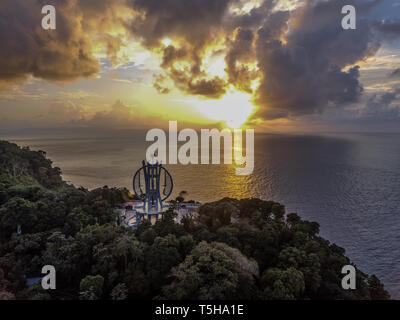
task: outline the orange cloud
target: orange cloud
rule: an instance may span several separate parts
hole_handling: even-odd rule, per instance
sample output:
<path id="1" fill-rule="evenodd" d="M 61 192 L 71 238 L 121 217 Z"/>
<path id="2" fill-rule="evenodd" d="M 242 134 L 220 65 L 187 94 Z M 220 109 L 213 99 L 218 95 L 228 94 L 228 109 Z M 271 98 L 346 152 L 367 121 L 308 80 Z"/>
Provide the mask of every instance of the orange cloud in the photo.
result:
<path id="1" fill-rule="evenodd" d="M 272 119 L 291 118 L 322 112 L 329 106 L 340 106 L 357 101 L 363 90 L 359 77 L 359 68 L 353 65 L 360 60 L 375 54 L 381 43 L 374 38 L 374 23 L 368 19 L 368 11 L 377 1 L 366 3 L 361 0 L 351 0 L 359 9 L 361 19 L 357 29 L 352 32 L 343 32 L 340 25 L 340 7 L 349 2 L 344 0 L 306 1 L 299 8 L 287 10 L 277 5 L 279 1 L 270 0 L 258 1 L 251 6 L 240 0 L 69 0 L 53 0 L 57 13 L 57 30 L 46 31 L 41 28 L 40 8 L 46 2 L 41 0 L 2 0 L 0 4 L 0 43 L 0 90 L 22 83 L 30 76 L 51 81 L 65 82 L 94 76 L 100 71 L 99 56 L 108 58 L 114 65 L 130 60 L 129 55 L 122 53 L 127 46 L 134 42 L 160 58 L 159 68 L 154 78 L 154 86 L 160 93 L 169 94 L 174 88 L 185 94 L 212 99 L 218 99 L 226 95 L 231 88 L 252 95 L 258 110 L 252 117 L 263 121 Z M 82 121 L 88 125 L 128 125 L 135 120 L 122 104 L 117 103 L 110 111 L 99 113 L 89 118 L 86 114 L 81 118 L 81 110 L 70 109 L 79 115 L 75 121 Z M 215 72 L 216 66 L 211 62 L 216 57 L 222 57 L 218 62 L 219 73 Z"/>

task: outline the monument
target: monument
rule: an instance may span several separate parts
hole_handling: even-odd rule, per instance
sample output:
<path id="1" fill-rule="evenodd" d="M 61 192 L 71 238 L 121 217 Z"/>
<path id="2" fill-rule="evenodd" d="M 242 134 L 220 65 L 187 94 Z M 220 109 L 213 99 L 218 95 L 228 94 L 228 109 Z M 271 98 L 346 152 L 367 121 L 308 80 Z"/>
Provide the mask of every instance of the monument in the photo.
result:
<path id="1" fill-rule="evenodd" d="M 166 211 L 169 206 L 164 204 L 164 202 L 171 194 L 173 189 L 173 181 L 171 176 L 167 170 L 160 163 L 151 164 L 143 160 L 141 168 L 137 170 L 133 178 L 133 189 L 137 197 L 142 200 L 143 204 L 136 207 L 137 216 L 141 219 L 146 216 L 150 221 L 151 216 L 155 216 L 156 220 L 158 220 L 159 215 Z"/>

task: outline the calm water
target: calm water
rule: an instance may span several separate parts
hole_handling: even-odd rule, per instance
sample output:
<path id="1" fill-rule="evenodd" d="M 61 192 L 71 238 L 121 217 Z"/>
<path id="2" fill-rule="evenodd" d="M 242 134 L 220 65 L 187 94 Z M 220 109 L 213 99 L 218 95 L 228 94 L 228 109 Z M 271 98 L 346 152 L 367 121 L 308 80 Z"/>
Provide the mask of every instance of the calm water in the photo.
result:
<path id="1" fill-rule="evenodd" d="M 182 190 L 186 190 L 190 198 L 203 202 L 217 200 L 226 196 L 241 198 L 253 196 L 278 201 L 286 205 L 288 212 L 298 212 L 303 218 L 320 222 L 322 236 L 345 248 L 350 258 L 365 272 L 378 275 L 394 297 L 400 299 L 400 134 L 344 134 L 338 135 L 310 136 L 257 135 L 255 143 L 255 170 L 251 176 L 235 176 L 233 166 L 223 165 L 167 166 L 174 179 L 175 195 Z M 146 145 L 143 133 L 126 132 L 98 135 L 83 134 L 55 136 L 51 138 L 37 137 L 1 137 L 23 145 L 29 145 L 33 149 L 44 149 L 56 165 L 62 168 L 64 179 L 74 184 L 92 188 L 105 185 L 131 187 L 132 174 L 138 168 L 145 155 Z"/>

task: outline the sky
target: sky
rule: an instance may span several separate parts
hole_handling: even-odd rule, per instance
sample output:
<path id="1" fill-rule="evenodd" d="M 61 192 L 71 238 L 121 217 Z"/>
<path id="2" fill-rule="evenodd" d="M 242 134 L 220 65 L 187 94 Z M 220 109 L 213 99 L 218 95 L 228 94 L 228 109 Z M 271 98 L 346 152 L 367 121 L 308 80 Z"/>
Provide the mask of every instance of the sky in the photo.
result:
<path id="1" fill-rule="evenodd" d="M 177 120 L 180 127 L 203 128 L 253 128 L 259 132 L 307 132 L 400 131 L 400 0 L 185 0 L 52 0 L 0 0 L 0 132 L 31 128 L 100 128 L 125 129 L 168 128 L 168 121 Z M 42 7 L 51 3 L 56 9 L 56 30 L 45 30 L 41 27 Z M 340 11 L 345 4 L 356 7 L 357 23 L 355 30 L 344 30 L 340 22 L 344 16 Z"/>

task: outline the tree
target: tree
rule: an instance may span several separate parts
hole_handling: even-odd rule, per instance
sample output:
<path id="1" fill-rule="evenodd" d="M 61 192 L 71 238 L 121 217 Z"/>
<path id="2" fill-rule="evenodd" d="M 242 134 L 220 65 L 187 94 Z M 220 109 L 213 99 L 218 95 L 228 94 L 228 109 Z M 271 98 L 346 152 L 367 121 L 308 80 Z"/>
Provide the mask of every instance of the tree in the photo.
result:
<path id="1" fill-rule="evenodd" d="M 104 279 L 103 277 L 99 275 L 93 276 L 89 275 L 82 279 L 80 283 L 80 299 L 83 300 L 97 300 L 101 299 L 102 294 L 103 290 Z"/>
<path id="2" fill-rule="evenodd" d="M 170 234 L 165 237 L 157 237 L 154 242 L 146 251 L 145 259 L 146 263 L 146 270 L 147 276 L 151 286 L 154 291 L 158 291 L 162 286 L 166 284 L 166 279 L 168 276 L 172 267 L 178 265 L 183 259 L 180 253 L 180 244 L 178 240 L 175 235 Z"/>
<path id="3" fill-rule="evenodd" d="M 216 241 L 225 243 L 229 245 L 230 246 L 239 248 L 240 247 L 240 243 L 238 239 L 238 235 L 239 231 L 237 228 L 230 226 L 224 226 L 220 228 L 219 228 L 216 233 Z"/>
<path id="4" fill-rule="evenodd" d="M 174 222 L 177 215 L 174 211 L 169 209 L 165 214 L 164 212 L 162 219 L 157 221 L 154 226 L 153 228 L 157 235 L 163 237 L 168 236 L 166 235 L 172 234 L 178 237 L 182 236 L 182 235 L 186 234 L 186 232 L 183 226 Z"/>
<path id="5" fill-rule="evenodd" d="M 300 299 L 302 294 L 305 289 L 304 277 L 302 273 L 291 266 L 290 268 L 284 270 L 276 268 L 271 268 L 266 270 L 263 274 L 261 281 L 262 285 L 264 289 L 263 293 L 265 299 L 272 300 L 291 300 Z"/>
<path id="6" fill-rule="evenodd" d="M 233 219 L 238 219 L 240 211 L 236 205 L 232 203 L 231 199 L 226 198 L 219 201 L 205 204 L 199 208 L 199 214 L 198 218 L 199 222 L 207 226 L 213 232 L 222 226 L 226 226 L 230 224 Z"/>
<path id="7" fill-rule="evenodd" d="M 40 283 L 36 283 L 36 284 L 31 285 L 23 294 L 24 299 L 29 300 L 51 300 L 51 298 L 50 294 L 43 289 Z"/>
<path id="8" fill-rule="evenodd" d="M 178 198 L 177 196 L 175 200 L 179 203 L 180 203 L 184 202 L 186 197 L 187 197 L 188 193 L 188 192 L 183 190 L 183 191 L 180 192 Z"/>
<path id="9" fill-rule="evenodd" d="M 31 232 L 35 228 L 35 224 L 37 220 L 37 216 L 35 204 L 28 200 L 18 197 L 13 197 L 0 207 L 0 224 L 1 228 L 6 235 L 10 236 L 12 233 L 17 231 L 18 224 L 22 226 L 22 232 Z"/>
<path id="10" fill-rule="evenodd" d="M 173 282 L 163 288 L 163 297 L 169 299 L 200 299 L 204 300 L 223 299 L 247 299 L 253 297 L 256 292 L 253 275 L 254 263 L 249 262 L 237 249 L 231 248 L 224 244 L 215 242 L 210 244 L 203 241 L 194 248 L 190 255 L 186 257 L 185 261 L 176 268 L 174 268 L 172 273 L 174 278 Z M 236 258 L 244 262 L 242 265 L 237 263 Z"/>
<path id="11" fill-rule="evenodd" d="M 385 290 L 383 285 L 378 278 L 374 275 L 373 275 L 369 277 L 368 282 L 371 300 L 386 300 L 390 299 L 390 294 Z"/>
<path id="12" fill-rule="evenodd" d="M 114 287 L 110 295 L 112 300 L 126 300 L 127 298 L 128 291 L 125 284 L 124 283 L 120 283 Z"/>
<path id="13" fill-rule="evenodd" d="M 11 293 L 7 291 L 7 288 L 8 282 L 4 277 L 4 272 L 0 267 L 0 301 L 5 300 L 14 300 L 15 298 L 14 294 Z"/>

